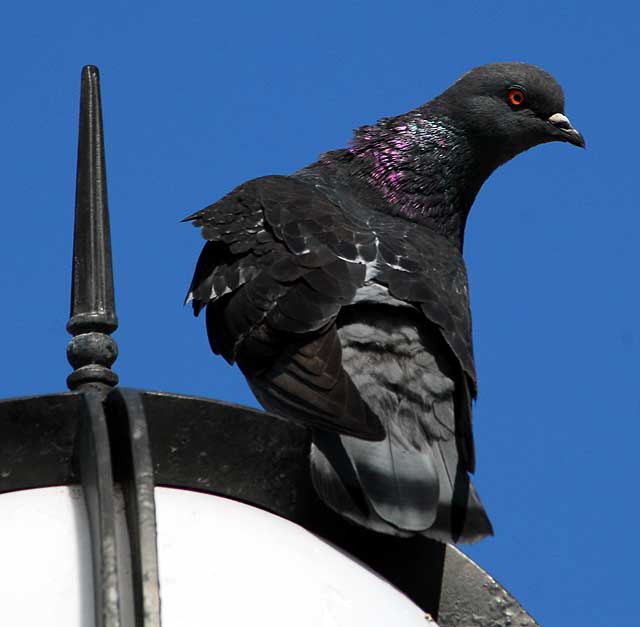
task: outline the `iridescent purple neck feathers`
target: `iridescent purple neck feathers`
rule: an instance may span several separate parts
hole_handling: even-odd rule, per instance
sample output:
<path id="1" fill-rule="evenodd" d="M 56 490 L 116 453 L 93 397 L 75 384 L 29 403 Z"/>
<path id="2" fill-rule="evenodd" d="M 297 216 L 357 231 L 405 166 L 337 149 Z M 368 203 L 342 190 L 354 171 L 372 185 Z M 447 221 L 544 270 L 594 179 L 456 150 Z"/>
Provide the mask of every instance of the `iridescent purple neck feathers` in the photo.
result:
<path id="1" fill-rule="evenodd" d="M 383 195 L 393 213 L 428 226 L 451 240 L 461 249 L 467 215 L 479 188 L 490 172 L 480 172 L 473 150 L 464 134 L 456 129 L 445 117 L 429 117 L 426 112 L 415 111 L 399 117 L 382 119 L 378 124 L 357 129 L 347 151 L 352 155 L 352 173 L 363 179 Z"/>

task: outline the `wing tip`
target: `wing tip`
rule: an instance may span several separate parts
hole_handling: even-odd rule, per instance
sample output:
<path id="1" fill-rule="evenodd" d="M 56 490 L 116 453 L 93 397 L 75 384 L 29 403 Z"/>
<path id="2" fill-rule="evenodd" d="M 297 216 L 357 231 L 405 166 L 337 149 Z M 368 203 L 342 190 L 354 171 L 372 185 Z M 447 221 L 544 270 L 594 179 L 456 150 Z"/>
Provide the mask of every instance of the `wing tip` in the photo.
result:
<path id="1" fill-rule="evenodd" d="M 187 294 L 184 300 L 183 305 L 184 306 L 191 304 L 193 309 L 194 317 L 197 317 L 205 306 L 207 304 L 195 297 L 192 289 Z"/>

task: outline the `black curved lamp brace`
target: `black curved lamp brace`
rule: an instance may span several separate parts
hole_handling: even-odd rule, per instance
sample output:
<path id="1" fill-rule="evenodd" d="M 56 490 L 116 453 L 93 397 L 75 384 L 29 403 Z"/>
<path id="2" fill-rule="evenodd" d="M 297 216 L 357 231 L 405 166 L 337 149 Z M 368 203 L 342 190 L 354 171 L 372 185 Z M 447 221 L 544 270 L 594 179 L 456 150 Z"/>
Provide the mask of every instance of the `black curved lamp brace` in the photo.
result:
<path id="1" fill-rule="evenodd" d="M 131 563 L 133 601 L 136 627 L 159 627 L 161 623 L 158 560 L 156 539 L 157 533 L 154 492 L 154 473 L 151 457 L 151 448 L 142 398 L 139 391 L 125 388 L 115 388 L 106 399 L 107 424 L 110 438 L 111 450 L 118 453 L 113 460 L 114 481 L 121 487 L 123 493 Z"/>
<path id="2" fill-rule="evenodd" d="M 83 393 L 86 410 L 80 422 L 75 452 L 75 462 L 83 489 L 85 504 L 87 509 L 91 539 L 93 568 L 95 621 L 97 627 L 119 627 L 125 623 L 121 619 L 122 606 L 121 593 L 124 587 L 122 563 L 118 556 L 116 506 L 106 420 L 100 396 L 94 390 Z"/>
<path id="3" fill-rule="evenodd" d="M 384 536 L 350 525 L 327 509 L 316 497 L 309 478 L 309 429 L 303 424 L 238 405 L 180 395 L 116 387 L 119 377 L 110 369 L 117 356 L 117 345 L 109 335 L 118 327 L 114 298 L 98 68 L 87 66 L 82 71 L 71 310 L 67 328 L 73 336 L 66 351 L 74 371 L 68 376 L 69 393 L 0 400 L 0 493 L 32 488 L 82 483 L 90 527 L 94 578 L 95 618 L 96 627 L 161 627 L 154 486 L 180 487 L 224 496 L 268 510 L 303 526 L 347 551 L 387 578 L 444 627 L 463 625 L 538 625 L 504 588 L 456 548 L 421 538 L 403 539 Z"/>

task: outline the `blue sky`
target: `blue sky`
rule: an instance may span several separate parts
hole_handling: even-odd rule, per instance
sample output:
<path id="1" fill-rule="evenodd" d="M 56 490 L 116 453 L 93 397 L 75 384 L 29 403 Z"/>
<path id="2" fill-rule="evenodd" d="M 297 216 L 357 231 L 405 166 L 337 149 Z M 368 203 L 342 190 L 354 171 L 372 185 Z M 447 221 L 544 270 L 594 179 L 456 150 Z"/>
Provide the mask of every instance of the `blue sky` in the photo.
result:
<path id="1" fill-rule="evenodd" d="M 636 625 L 638 543 L 630 534 L 639 519 L 636 460 L 640 433 L 638 268 L 640 264 L 636 109 L 639 15 L 632 3 L 550 2 L 505 3 L 355 2 L 128 2 L 105 2 L 13 2 L 1 23 L 2 97 L 0 279 L 5 299 L 1 314 L 4 366 L 0 380 L 0 398 L 64 390 L 69 367 L 66 360 L 79 78 L 82 64 L 93 63 L 101 69 L 119 331 L 120 356 L 114 366 L 123 384 L 256 404 L 239 372 L 209 353 L 202 319 L 194 320 L 182 302 L 201 243 L 198 232 L 178 219 L 212 202 L 244 180 L 265 174 L 293 172 L 326 150 L 345 146 L 354 127 L 408 110 L 434 96 L 469 68 L 490 61 L 519 60 L 538 64 L 554 74 L 565 89 L 567 115 L 588 141 L 586 152 L 562 143 L 539 147 L 500 168 L 480 191 L 467 226 L 465 254 L 469 270 L 480 395 L 474 411 L 479 464 L 476 482 L 497 534 L 467 552 L 511 591 L 543 626 Z"/>

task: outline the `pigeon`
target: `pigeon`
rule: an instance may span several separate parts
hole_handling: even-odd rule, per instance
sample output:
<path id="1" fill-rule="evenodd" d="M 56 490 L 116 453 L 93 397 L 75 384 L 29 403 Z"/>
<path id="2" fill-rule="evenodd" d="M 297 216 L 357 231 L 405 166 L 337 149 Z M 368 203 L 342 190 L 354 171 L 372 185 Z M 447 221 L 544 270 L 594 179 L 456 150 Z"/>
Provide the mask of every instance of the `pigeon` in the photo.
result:
<path id="1" fill-rule="evenodd" d="M 495 169 L 523 151 L 545 142 L 562 141 L 584 148 L 584 139 L 565 116 L 563 90 L 550 74 L 531 64 L 508 62 L 485 65 L 469 71 L 437 97 L 407 113 L 356 129 L 347 147 L 322 154 L 318 161 L 290 175 L 270 175 L 243 183 L 220 200 L 185 219 L 200 229 L 205 241 L 187 296 L 196 316 L 206 306 L 206 324 L 211 350 L 239 367 L 264 409 L 311 426 L 310 468 L 313 485 L 321 500 L 331 509 L 356 524 L 381 533 L 405 537 L 419 535 L 443 542 L 473 542 L 493 533 L 492 526 L 469 476 L 476 469 L 471 414 L 478 387 L 473 354 L 467 275 L 462 255 L 466 219 L 479 189 Z"/>

